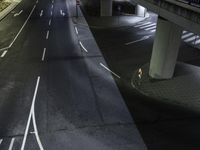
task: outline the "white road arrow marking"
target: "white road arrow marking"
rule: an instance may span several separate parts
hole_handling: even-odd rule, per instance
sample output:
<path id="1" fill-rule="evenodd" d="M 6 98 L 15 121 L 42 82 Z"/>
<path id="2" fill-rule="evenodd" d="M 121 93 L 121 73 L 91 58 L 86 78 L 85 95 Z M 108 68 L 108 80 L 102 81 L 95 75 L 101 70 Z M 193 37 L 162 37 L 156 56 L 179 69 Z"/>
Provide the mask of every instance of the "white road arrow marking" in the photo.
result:
<path id="1" fill-rule="evenodd" d="M 41 10 L 40 15 L 41 18 L 43 15 L 43 10 Z"/>
<path id="2" fill-rule="evenodd" d="M 129 45 L 135 43 L 143 41 L 150 38 L 152 36 L 150 35 L 146 36 L 145 36 L 138 40 L 133 41 L 126 43 L 125 44 L 125 45 Z"/>
<path id="3" fill-rule="evenodd" d="M 14 14 L 14 17 L 18 16 L 24 11 L 22 10 L 19 12 Z"/>

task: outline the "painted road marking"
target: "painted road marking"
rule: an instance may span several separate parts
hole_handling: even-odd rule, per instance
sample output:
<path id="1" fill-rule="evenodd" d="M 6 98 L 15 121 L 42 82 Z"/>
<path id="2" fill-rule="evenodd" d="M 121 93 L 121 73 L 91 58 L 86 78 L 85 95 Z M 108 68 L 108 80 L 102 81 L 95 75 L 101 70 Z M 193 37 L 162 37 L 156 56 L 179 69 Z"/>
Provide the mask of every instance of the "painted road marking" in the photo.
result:
<path id="1" fill-rule="evenodd" d="M 156 26 L 154 26 L 144 29 L 147 31 L 151 30 L 156 29 Z"/>
<path id="2" fill-rule="evenodd" d="M 76 34 L 78 35 L 79 33 L 77 27 L 75 27 Z"/>
<path id="3" fill-rule="evenodd" d="M 6 55 L 7 51 L 6 49 L 2 54 L 1 57 L 2 58 Z"/>
<path id="4" fill-rule="evenodd" d="M 147 22 L 147 23 L 140 24 L 133 27 L 140 27 L 146 25 L 151 24 L 151 22 Z"/>
<path id="5" fill-rule="evenodd" d="M 40 1 L 37 0 L 36 3 L 36 4 Z"/>
<path id="6" fill-rule="evenodd" d="M 42 61 L 44 61 L 46 50 L 46 48 L 44 48 L 42 57 Z"/>
<path id="7" fill-rule="evenodd" d="M 28 17 L 21 28 L 17 34 L 14 39 L 9 46 L 9 49 L 11 47 L 18 37 L 24 28 L 30 18 L 32 14 L 35 9 L 36 5 L 35 4 L 31 11 Z"/>
<path id="8" fill-rule="evenodd" d="M 53 13 L 51 10 L 51 15 L 52 17 Z"/>
<path id="9" fill-rule="evenodd" d="M 41 142 L 39 137 L 37 128 L 36 124 L 35 115 L 35 103 L 37 94 L 40 81 L 40 76 L 38 76 L 37 81 L 35 88 L 34 94 L 33 97 L 30 111 L 26 127 L 24 137 L 23 136 L 23 141 L 21 146 L 21 150 L 24 150 L 27 138 L 28 132 L 30 126 L 31 118 L 32 118 L 34 129 L 35 134 L 37 142 L 39 146 L 40 150 L 44 150 L 44 149 Z"/>
<path id="10" fill-rule="evenodd" d="M 125 45 L 129 45 L 135 43 L 142 41 L 143 41 L 150 38 L 152 36 L 150 35 L 146 36 L 145 36 L 140 39 L 126 43 L 125 44 Z"/>
<path id="11" fill-rule="evenodd" d="M 51 24 L 51 18 L 49 21 L 49 27 Z"/>
<path id="12" fill-rule="evenodd" d="M 157 25 L 155 24 L 157 23 L 154 23 L 140 27 L 140 29 L 143 29 Z"/>
<path id="13" fill-rule="evenodd" d="M 114 75 L 118 78 L 120 79 L 121 77 L 112 71 L 107 67 L 103 64 L 101 62 L 100 64 L 101 66 L 108 71 Z"/>
<path id="14" fill-rule="evenodd" d="M 54 0 L 52 0 L 52 3 L 54 3 Z"/>
<path id="15" fill-rule="evenodd" d="M 10 47 L 9 46 L 1 49 L 0 50 L 1 51 L 3 51 L 9 49 Z"/>
<path id="16" fill-rule="evenodd" d="M 49 29 L 46 34 L 46 39 L 50 38 L 49 37 Z"/>
<path id="17" fill-rule="evenodd" d="M 51 8 L 53 9 L 54 5 L 53 7 L 53 3 Z"/>
<path id="18" fill-rule="evenodd" d="M 8 150 L 12 150 L 15 140 L 15 138 L 12 138 L 10 143 L 9 148 Z"/>
<path id="19" fill-rule="evenodd" d="M 4 139 L 0 139 L 0 146 L 2 144 L 3 140 Z"/>
<path id="20" fill-rule="evenodd" d="M 43 10 L 41 10 L 40 15 L 41 18 L 43 15 Z"/>
<path id="21" fill-rule="evenodd" d="M 88 51 L 83 45 L 81 41 L 79 41 L 79 43 L 83 50 L 88 53 Z"/>
<path id="22" fill-rule="evenodd" d="M 14 17 L 18 16 L 24 11 L 22 10 L 19 12 L 14 14 Z"/>

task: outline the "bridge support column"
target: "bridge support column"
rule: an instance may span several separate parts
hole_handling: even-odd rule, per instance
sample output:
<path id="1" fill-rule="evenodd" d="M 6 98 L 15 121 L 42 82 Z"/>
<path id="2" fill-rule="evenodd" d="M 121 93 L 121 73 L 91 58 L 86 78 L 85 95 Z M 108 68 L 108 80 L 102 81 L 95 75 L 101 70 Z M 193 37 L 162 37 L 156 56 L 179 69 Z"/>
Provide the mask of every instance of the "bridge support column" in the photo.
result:
<path id="1" fill-rule="evenodd" d="M 150 77 L 154 78 L 155 79 L 169 79 L 173 77 L 174 70 L 176 63 L 177 58 L 181 40 L 182 30 L 179 26 L 160 17 L 158 18 L 156 34 L 154 42 L 152 55 L 151 58 L 149 73 Z"/>
<path id="2" fill-rule="evenodd" d="M 146 8 L 140 5 L 137 5 L 136 8 L 136 12 L 135 12 L 137 16 L 144 17 L 145 17 L 146 13 Z"/>
<path id="3" fill-rule="evenodd" d="M 101 7 L 100 5 L 101 9 L 101 13 L 100 11 L 101 15 L 102 16 L 112 16 L 112 0 L 101 0 Z"/>

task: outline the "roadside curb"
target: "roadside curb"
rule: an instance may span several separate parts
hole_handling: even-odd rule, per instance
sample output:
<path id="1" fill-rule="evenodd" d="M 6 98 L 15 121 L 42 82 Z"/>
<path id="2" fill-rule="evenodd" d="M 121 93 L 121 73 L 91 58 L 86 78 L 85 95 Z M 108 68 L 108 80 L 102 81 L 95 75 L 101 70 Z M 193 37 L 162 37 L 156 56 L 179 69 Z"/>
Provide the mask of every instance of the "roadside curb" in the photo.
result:
<path id="1" fill-rule="evenodd" d="M 1 12 L 0 13 L 0 21 L 10 13 L 21 1 L 17 2 L 13 2 L 6 8 Z"/>

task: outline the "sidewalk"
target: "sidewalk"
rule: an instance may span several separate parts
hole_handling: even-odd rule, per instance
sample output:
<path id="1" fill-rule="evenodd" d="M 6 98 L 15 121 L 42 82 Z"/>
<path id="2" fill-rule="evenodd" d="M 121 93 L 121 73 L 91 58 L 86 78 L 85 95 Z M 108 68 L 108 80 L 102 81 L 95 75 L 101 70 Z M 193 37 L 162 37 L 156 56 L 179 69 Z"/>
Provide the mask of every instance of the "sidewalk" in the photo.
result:
<path id="1" fill-rule="evenodd" d="M 172 79 L 166 80 L 154 80 L 150 78 L 148 74 L 149 70 L 149 64 L 144 65 L 140 68 L 143 72 L 141 77 L 139 77 L 139 69 L 134 72 L 132 79 L 132 86 L 143 95 L 147 96 L 164 103 L 169 104 L 180 107 L 193 112 L 200 112 L 200 91 L 199 93 L 200 85 L 200 68 L 196 66 L 183 63 L 177 63 L 175 70 L 174 76 Z"/>
<path id="2" fill-rule="evenodd" d="M 14 9 L 21 1 L 22 0 L 11 0 L 13 1 L 8 1 L 9 4 L 10 2 L 9 6 L 7 6 L 4 10 L 0 11 L 0 21 Z"/>

